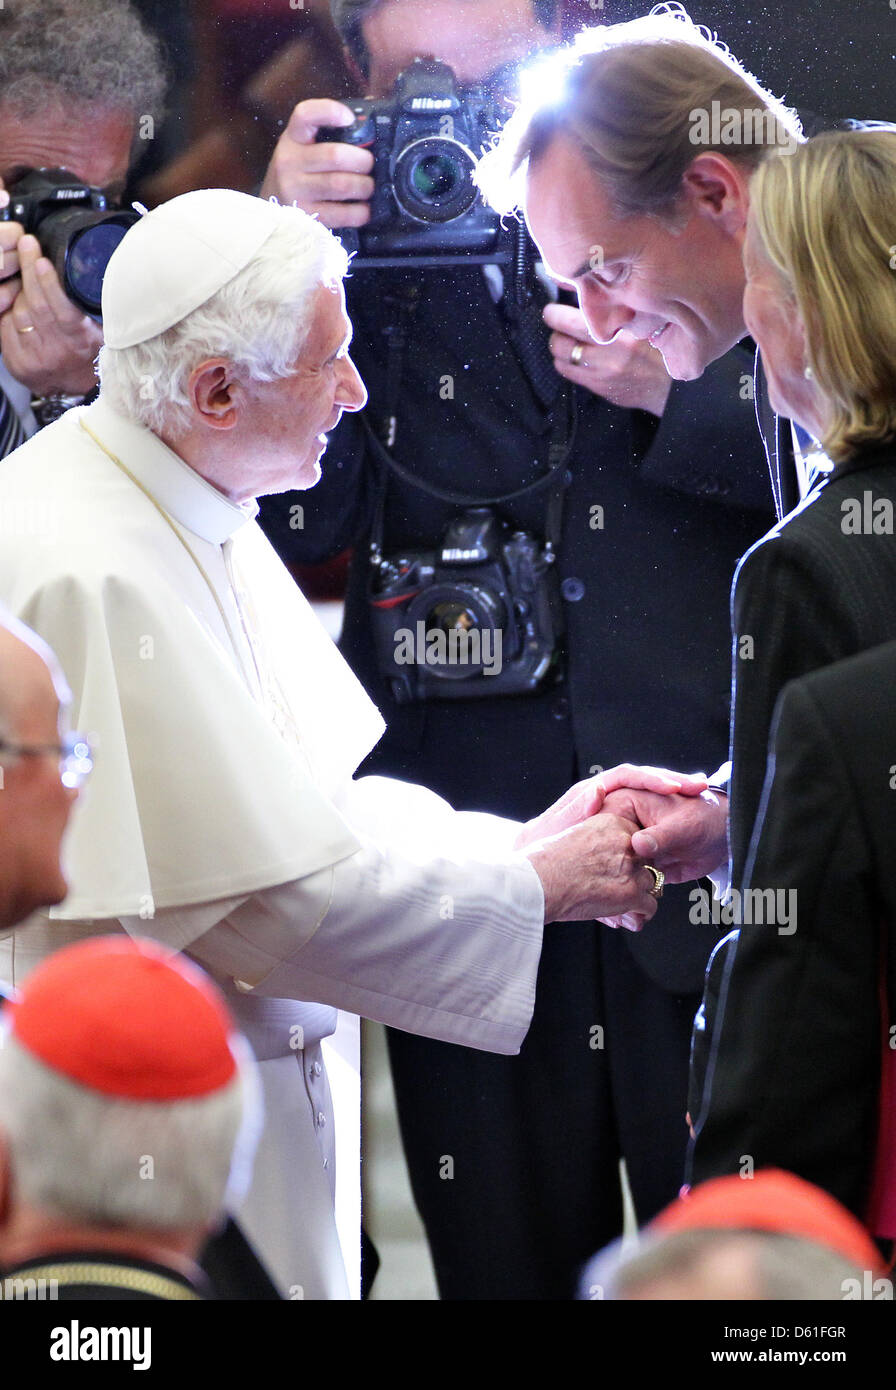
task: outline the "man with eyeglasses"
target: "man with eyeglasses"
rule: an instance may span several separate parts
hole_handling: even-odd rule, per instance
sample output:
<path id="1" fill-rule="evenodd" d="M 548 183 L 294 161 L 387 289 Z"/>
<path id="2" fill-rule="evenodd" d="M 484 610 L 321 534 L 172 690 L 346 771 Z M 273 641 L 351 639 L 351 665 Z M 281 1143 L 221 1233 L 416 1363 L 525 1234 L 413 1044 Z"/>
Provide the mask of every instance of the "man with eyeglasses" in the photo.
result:
<path id="1" fill-rule="evenodd" d="M 0 930 L 9 930 L 39 907 L 60 903 L 69 889 L 60 861 L 62 839 L 80 786 L 92 766 L 88 743 L 82 735 L 65 732 L 66 710 L 71 696 L 54 655 L 35 634 L 12 618 L 0 619 Z"/>

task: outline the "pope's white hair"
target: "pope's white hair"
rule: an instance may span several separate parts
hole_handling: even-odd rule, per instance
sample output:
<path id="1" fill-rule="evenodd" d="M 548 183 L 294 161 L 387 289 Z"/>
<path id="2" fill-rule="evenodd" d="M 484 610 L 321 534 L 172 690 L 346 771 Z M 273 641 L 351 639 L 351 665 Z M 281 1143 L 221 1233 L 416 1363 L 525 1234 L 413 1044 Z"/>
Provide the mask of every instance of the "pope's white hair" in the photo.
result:
<path id="1" fill-rule="evenodd" d="M 225 1207 L 233 1207 L 246 1192 L 261 1121 L 260 1086 L 254 1061 L 245 1040 L 237 1035 L 231 1040 L 239 1071 L 230 1083 L 205 1097 L 161 1103 L 123 1099 L 96 1092 L 52 1070 L 8 1035 L 0 1048 L 0 1127 L 9 1148 L 15 1196 L 48 1216 L 90 1225 L 149 1228 L 161 1231 L 215 1223 Z"/>
<path id="2" fill-rule="evenodd" d="M 319 285 L 335 286 L 346 275 L 348 256 L 338 239 L 313 217 L 293 207 L 278 208 L 279 222 L 248 265 L 208 300 L 173 327 L 140 344 L 124 349 L 101 348 L 99 359 L 99 374 L 103 396 L 117 411 L 174 440 L 187 429 L 191 416 L 187 387 L 191 371 L 203 361 L 215 357 L 225 358 L 255 381 L 270 381 L 290 375 L 311 327 L 311 302 Z"/>

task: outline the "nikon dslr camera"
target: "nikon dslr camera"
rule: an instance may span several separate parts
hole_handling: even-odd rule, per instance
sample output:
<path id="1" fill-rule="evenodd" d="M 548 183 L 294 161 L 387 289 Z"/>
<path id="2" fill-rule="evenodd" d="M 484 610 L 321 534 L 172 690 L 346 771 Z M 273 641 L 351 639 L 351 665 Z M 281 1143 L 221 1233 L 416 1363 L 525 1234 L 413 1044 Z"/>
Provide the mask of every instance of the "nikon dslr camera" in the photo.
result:
<path id="1" fill-rule="evenodd" d="M 53 263 L 62 286 L 69 299 L 97 322 L 101 322 L 101 291 L 106 268 L 114 251 L 130 226 L 140 219 L 137 212 L 112 206 L 102 189 L 85 184 L 67 170 L 57 168 L 30 171 L 9 188 L 9 204 L 0 211 L 0 221 L 22 223 L 25 232 L 38 238 L 43 255 Z"/>
<path id="2" fill-rule="evenodd" d="M 440 547 L 434 552 L 374 557 L 369 600 L 378 666 L 397 703 L 431 699 L 465 699 L 532 692 L 541 686 L 558 662 L 563 623 L 553 553 L 531 534 L 512 530 L 488 507 L 473 507 L 453 519 L 446 528 Z"/>
<path id="3" fill-rule="evenodd" d="M 339 233 L 348 251 L 357 253 L 352 264 L 430 266 L 510 260 L 498 214 L 486 206 L 473 179 L 476 163 L 506 119 L 504 106 L 480 87 L 459 90 L 452 69 L 439 61 L 417 59 L 399 75 L 391 96 L 380 100 L 360 99 L 347 102 L 356 116 L 355 127 L 321 128 L 317 140 L 349 143 L 372 149 L 374 188 L 369 222 L 356 232 L 348 228 Z"/>

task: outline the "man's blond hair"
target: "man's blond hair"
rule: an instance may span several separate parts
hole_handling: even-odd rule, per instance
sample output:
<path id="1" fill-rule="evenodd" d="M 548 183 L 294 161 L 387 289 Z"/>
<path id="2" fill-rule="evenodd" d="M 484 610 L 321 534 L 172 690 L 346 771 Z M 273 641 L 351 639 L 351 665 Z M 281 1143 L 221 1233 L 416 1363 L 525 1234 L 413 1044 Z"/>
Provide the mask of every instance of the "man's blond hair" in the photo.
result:
<path id="1" fill-rule="evenodd" d="M 710 33 L 694 24 L 680 7 L 660 6 L 642 19 L 583 31 L 572 44 L 537 69 L 531 98 L 526 97 L 505 128 L 497 145 L 479 164 L 479 183 L 490 203 L 504 213 L 521 205 L 526 170 L 559 134 L 570 138 L 608 194 L 614 214 L 620 217 L 650 214 L 670 215 L 681 194 L 683 175 L 698 154 L 713 150 L 753 170 L 772 149 L 793 149 L 803 139 L 799 119 L 766 91 Z"/>

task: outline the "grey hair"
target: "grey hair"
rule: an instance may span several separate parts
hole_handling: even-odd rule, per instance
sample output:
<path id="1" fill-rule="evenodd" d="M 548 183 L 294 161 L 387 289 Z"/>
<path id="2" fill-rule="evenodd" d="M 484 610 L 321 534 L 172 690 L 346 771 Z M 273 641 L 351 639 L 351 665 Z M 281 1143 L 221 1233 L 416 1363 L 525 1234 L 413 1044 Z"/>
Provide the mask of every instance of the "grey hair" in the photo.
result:
<path id="1" fill-rule="evenodd" d="M 143 115 L 162 116 L 167 77 L 159 41 L 149 32 L 129 0 L 6 0 L 0 11 L 0 105 L 30 117 L 59 96 L 99 107 L 131 111 L 136 119 Z"/>
<path id="2" fill-rule="evenodd" d="M 798 117 L 761 86 L 710 32 L 694 24 L 679 5 L 661 5 L 637 20 L 588 29 L 534 71 L 527 95 L 477 169 L 477 180 L 487 200 L 503 214 L 522 206 L 527 168 L 541 157 L 556 135 L 569 137 L 606 190 L 616 217 L 645 215 L 670 216 L 680 198 L 683 176 L 698 153 L 717 152 L 753 171 L 771 151 L 795 148 L 804 139 Z"/>
<path id="3" fill-rule="evenodd" d="M 214 1224 L 226 1205 L 234 1206 L 245 1193 L 261 1122 L 260 1082 L 246 1041 L 237 1035 L 231 1040 L 239 1074 L 228 1085 L 202 1098 L 161 1103 L 129 1100 L 98 1093 L 52 1070 L 8 1035 L 0 1048 L 0 1128 L 9 1146 L 15 1195 L 46 1215 L 93 1225 L 129 1226 L 165 1230 Z"/>
<path id="4" fill-rule="evenodd" d="M 347 271 L 348 257 L 339 240 L 313 217 L 294 207 L 278 208 L 279 221 L 251 262 L 207 301 L 174 326 L 144 342 L 123 349 L 101 348 L 98 366 L 102 394 L 116 410 L 158 433 L 176 440 L 190 424 L 191 412 L 187 388 L 191 371 L 204 360 L 222 356 L 255 381 L 271 381 L 291 375 L 310 328 L 312 298 L 318 286 L 339 284 Z"/>

